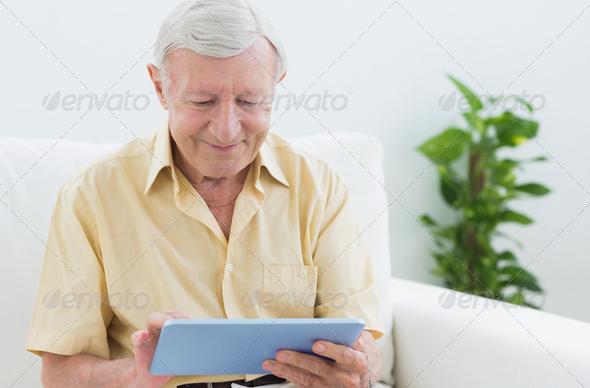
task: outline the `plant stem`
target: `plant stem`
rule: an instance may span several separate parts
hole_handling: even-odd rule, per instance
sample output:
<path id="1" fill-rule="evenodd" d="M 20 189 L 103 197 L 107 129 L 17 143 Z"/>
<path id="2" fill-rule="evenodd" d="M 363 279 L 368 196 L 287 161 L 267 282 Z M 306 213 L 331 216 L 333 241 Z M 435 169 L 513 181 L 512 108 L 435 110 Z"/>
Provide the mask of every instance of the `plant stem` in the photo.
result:
<path id="1" fill-rule="evenodd" d="M 479 144 L 472 144 L 470 149 L 468 179 L 468 206 L 473 209 L 478 200 L 479 193 L 484 190 L 485 182 L 485 171 L 483 168 L 486 158 L 485 151 L 485 145 L 481 145 L 486 141 L 484 136 Z M 470 281 L 469 283 L 470 291 L 476 292 L 475 276 L 478 276 L 473 272 L 474 262 L 481 259 L 482 250 L 479 244 L 477 237 L 479 229 L 475 222 L 469 219 L 466 222 L 467 237 L 466 242 L 469 249 L 469 254 L 470 258 L 468 267 L 470 274 Z"/>

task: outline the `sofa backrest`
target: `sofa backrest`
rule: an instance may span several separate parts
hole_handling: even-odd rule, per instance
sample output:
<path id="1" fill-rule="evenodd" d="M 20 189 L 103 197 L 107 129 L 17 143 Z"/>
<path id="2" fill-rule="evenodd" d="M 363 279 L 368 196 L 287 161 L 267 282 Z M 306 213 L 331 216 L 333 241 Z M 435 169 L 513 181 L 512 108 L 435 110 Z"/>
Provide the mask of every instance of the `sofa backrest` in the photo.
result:
<path id="1" fill-rule="evenodd" d="M 9 319 L 3 322 L 4 354 L 9 355 L 1 366 L 0 384 L 8 386 L 18 379 L 14 387 L 40 387 L 41 362 L 37 357 L 27 352 L 24 348 L 30 325 L 33 305 L 38 284 L 44 250 L 52 213 L 60 186 L 71 173 L 84 163 L 120 145 L 116 144 L 100 144 L 62 140 L 24 139 L 2 138 L 0 142 L 0 239 L 1 257 L 0 286 L 3 292 L 2 309 Z M 389 294 L 387 287 L 391 269 L 390 264 L 388 227 L 387 196 L 381 184 L 384 180 L 382 147 L 377 139 L 368 135 L 350 133 L 346 134 L 335 134 L 337 140 L 330 135 L 309 136 L 290 140 L 294 143 L 322 157 L 334 165 L 349 184 L 360 229 L 366 230 L 362 235 L 370 250 L 374 261 L 381 305 L 387 335 L 379 341 L 384 358 L 384 368 L 381 379 L 391 384 L 391 368 L 393 364 L 393 347 L 391 335 L 392 318 L 391 303 L 385 299 Z"/>

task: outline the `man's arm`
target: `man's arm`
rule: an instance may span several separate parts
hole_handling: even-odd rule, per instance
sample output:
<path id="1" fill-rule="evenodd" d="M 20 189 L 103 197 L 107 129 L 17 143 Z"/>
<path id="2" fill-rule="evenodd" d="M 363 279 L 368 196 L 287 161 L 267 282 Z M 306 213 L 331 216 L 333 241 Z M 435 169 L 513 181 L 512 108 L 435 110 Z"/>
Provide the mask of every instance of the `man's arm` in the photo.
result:
<path id="1" fill-rule="evenodd" d="M 95 356 L 87 354 L 79 354 L 66 356 L 47 352 L 42 357 L 42 367 L 41 380 L 45 388 L 58 387 L 92 387 L 136 387 L 135 358 L 133 357 L 116 360 L 108 360 Z"/>
<path id="2" fill-rule="evenodd" d="M 147 329 L 133 333 L 131 337 L 135 356 L 116 360 L 108 360 L 88 354 L 61 355 L 45 352 L 42 358 L 42 371 L 41 375 L 43 386 L 47 388 L 60 387 L 93 387 L 116 388 L 121 387 L 158 388 L 164 385 L 173 376 L 155 376 L 150 374 L 149 370 L 164 322 L 170 319 L 188 319 L 189 317 L 181 311 L 175 309 L 169 311 L 165 314 L 153 313 L 149 317 L 146 325 Z"/>

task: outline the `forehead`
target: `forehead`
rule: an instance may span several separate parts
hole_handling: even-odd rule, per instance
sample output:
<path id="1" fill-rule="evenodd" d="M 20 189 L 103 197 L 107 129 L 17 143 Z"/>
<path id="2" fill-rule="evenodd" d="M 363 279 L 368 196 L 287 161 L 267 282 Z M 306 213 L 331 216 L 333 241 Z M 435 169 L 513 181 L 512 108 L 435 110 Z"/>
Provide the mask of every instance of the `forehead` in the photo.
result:
<path id="1" fill-rule="evenodd" d="M 227 58 L 216 58 L 202 55 L 186 49 L 179 49 L 170 53 L 169 72 L 172 83 L 176 83 L 176 85 L 182 93 L 199 94 L 243 93 L 266 92 L 274 85 L 275 56 L 274 49 L 266 39 L 262 42 L 260 38 L 245 51 L 235 56 Z"/>
<path id="2" fill-rule="evenodd" d="M 255 73 L 242 72 L 230 74 L 219 72 L 198 72 L 198 73 L 188 77 L 180 86 L 184 94 L 191 95 L 219 95 L 228 93 L 241 94 L 245 93 L 252 94 L 258 94 L 268 92 L 269 87 L 272 87 L 272 80 Z"/>

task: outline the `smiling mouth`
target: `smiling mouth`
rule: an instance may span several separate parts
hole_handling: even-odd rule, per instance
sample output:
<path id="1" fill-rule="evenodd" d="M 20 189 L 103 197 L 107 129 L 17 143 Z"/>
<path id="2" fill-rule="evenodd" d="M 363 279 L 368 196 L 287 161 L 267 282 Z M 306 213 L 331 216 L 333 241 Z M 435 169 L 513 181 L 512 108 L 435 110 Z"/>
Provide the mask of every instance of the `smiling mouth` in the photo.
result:
<path id="1" fill-rule="evenodd" d="M 240 143 L 239 142 L 233 145 L 222 147 L 224 146 L 217 146 L 212 144 L 205 141 L 204 141 L 209 147 L 215 151 L 220 152 L 230 152 L 237 148 L 237 147 Z"/>

